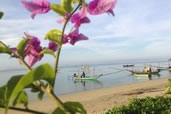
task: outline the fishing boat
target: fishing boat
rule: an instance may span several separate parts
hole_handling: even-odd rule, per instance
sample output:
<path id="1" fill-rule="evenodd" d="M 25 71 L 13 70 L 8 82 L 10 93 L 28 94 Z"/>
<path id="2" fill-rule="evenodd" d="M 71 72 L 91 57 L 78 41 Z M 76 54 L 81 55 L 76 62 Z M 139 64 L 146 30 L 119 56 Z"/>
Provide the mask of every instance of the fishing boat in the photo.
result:
<path id="1" fill-rule="evenodd" d="M 138 75 L 148 75 L 146 76 L 151 75 L 158 75 L 159 73 L 159 71 L 146 72 L 142 71 L 129 70 L 127 70 L 133 74 Z"/>
<path id="2" fill-rule="evenodd" d="M 137 71 L 131 70 L 129 71 L 133 74 L 159 74 L 159 71 L 155 71 L 149 72 Z"/>
<path id="3" fill-rule="evenodd" d="M 96 73 L 95 75 L 95 68 L 91 68 L 88 66 L 82 66 L 80 69 L 79 71 L 78 69 L 78 73 L 74 73 L 73 78 L 76 80 L 96 80 L 104 74 L 97 75 Z M 81 70 L 82 74 L 80 74 L 80 72 Z"/>
<path id="4" fill-rule="evenodd" d="M 133 74 L 149 74 L 147 75 L 152 74 L 159 74 L 159 71 L 146 72 L 142 71 L 129 70 L 127 70 Z"/>
<path id="5" fill-rule="evenodd" d="M 171 71 L 171 66 L 167 67 L 158 67 L 157 70 L 160 71 L 166 70 Z"/>
<path id="6" fill-rule="evenodd" d="M 123 65 L 123 67 L 134 67 L 134 64 L 125 64 L 127 65 Z"/>

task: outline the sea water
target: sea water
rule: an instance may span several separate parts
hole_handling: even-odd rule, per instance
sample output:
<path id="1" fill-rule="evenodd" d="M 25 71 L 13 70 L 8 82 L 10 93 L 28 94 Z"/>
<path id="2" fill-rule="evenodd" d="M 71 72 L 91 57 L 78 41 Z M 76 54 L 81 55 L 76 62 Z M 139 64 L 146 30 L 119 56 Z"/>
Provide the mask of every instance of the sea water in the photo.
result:
<path id="1" fill-rule="evenodd" d="M 123 85 L 133 83 L 140 82 L 148 80 L 153 80 L 162 78 L 169 77 L 171 76 L 171 72 L 169 71 L 162 71 L 158 74 L 160 75 L 152 75 L 152 77 L 151 78 L 145 77 L 136 77 L 126 70 L 141 70 L 142 72 L 144 65 L 145 67 L 144 63 L 140 63 L 142 64 L 134 64 L 134 67 L 123 67 L 123 64 L 119 64 L 101 65 L 89 65 L 90 74 L 89 72 L 86 72 L 86 75 L 97 75 L 104 74 L 96 80 L 74 80 L 73 75 L 75 73 L 80 74 L 81 76 L 82 71 L 80 70 L 81 66 L 64 67 L 60 67 L 59 70 L 59 72 L 57 74 L 55 86 L 54 90 L 57 95 L 61 95 L 75 92 L 86 91 L 95 89 L 102 88 L 110 87 L 118 85 Z M 11 77 L 15 75 L 19 75 L 28 72 L 25 70 L 18 69 L 16 70 L 1 70 L 0 73 L 0 86 L 1 86 L 7 83 L 7 82 Z M 30 96 L 31 94 L 31 99 L 35 99 L 35 94 L 30 93 L 28 89 L 27 91 Z M 159 64 L 155 63 L 147 63 L 153 66 L 157 66 Z M 153 70 L 156 70 L 156 67 L 152 67 Z M 93 72 L 92 74 L 90 73 Z"/>

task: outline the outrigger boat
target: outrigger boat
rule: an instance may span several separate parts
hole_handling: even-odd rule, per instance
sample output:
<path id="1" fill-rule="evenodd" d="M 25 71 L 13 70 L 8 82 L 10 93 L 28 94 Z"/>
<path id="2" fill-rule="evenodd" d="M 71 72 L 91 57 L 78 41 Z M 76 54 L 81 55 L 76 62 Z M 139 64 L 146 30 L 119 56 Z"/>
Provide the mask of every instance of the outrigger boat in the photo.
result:
<path id="1" fill-rule="evenodd" d="M 159 71 L 146 72 L 141 71 L 129 70 L 127 70 L 133 74 L 142 74 L 140 75 L 144 74 L 148 74 L 148 75 L 152 74 L 156 75 L 154 74 L 159 74 Z"/>
<path id="2" fill-rule="evenodd" d="M 137 77 L 148 77 L 152 75 L 159 75 L 159 71 L 145 72 L 141 71 L 129 70 L 127 70 Z"/>
<path id="3" fill-rule="evenodd" d="M 95 68 L 91 69 L 90 70 L 89 66 L 82 66 L 81 68 L 81 72 L 84 72 L 82 73 L 84 74 L 80 75 L 79 71 L 77 75 L 76 72 L 73 77 L 75 80 L 96 80 L 104 74 L 97 75 L 96 73 L 95 75 Z M 87 76 L 87 74 L 88 74 L 88 75 Z"/>

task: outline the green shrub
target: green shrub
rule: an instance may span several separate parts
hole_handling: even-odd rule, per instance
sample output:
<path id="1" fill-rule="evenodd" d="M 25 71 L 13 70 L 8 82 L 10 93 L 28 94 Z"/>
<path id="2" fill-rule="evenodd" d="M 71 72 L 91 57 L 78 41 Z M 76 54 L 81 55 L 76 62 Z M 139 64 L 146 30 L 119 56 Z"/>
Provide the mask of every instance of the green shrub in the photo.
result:
<path id="1" fill-rule="evenodd" d="M 129 106 L 124 106 L 124 105 L 117 108 L 114 108 L 107 111 L 106 114 L 171 114 L 171 97 L 169 97 L 159 96 L 154 98 L 152 97 L 148 97 L 141 99 L 136 98 L 132 100 L 131 101 L 128 105 Z"/>

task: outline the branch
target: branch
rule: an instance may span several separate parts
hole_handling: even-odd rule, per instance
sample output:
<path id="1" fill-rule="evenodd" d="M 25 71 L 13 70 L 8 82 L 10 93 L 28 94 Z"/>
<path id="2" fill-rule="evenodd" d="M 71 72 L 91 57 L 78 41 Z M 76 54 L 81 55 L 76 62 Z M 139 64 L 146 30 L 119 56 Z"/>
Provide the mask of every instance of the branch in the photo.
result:
<path id="1" fill-rule="evenodd" d="M 78 9 L 81 5 L 83 3 L 79 3 L 77 7 L 75 9 L 69 16 L 66 20 L 66 22 L 64 24 L 62 31 L 62 36 L 60 37 L 62 37 L 60 42 L 62 43 L 60 44 L 62 44 L 64 36 L 65 29 L 68 22 L 72 16 Z M 57 52 L 55 64 L 55 77 L 53 85 L 54 86 L 56 78 L 56 75 L 58 71 L 58 69 L 59 57 L 62 47 L 62 45 L 61 45 L 60 45 Z"/>
<path id="2" fill-rule="evenodd" d="M 39 114 L 48 114 L 46 113 L 37 111 L 29 109 L 20 108 L 14 107 L 9 107 L 9 109 L 19 111 L 32 113 Z M 5 108 L 5 106 L 1 106 L 0 104 L 0 108 Z"/>

